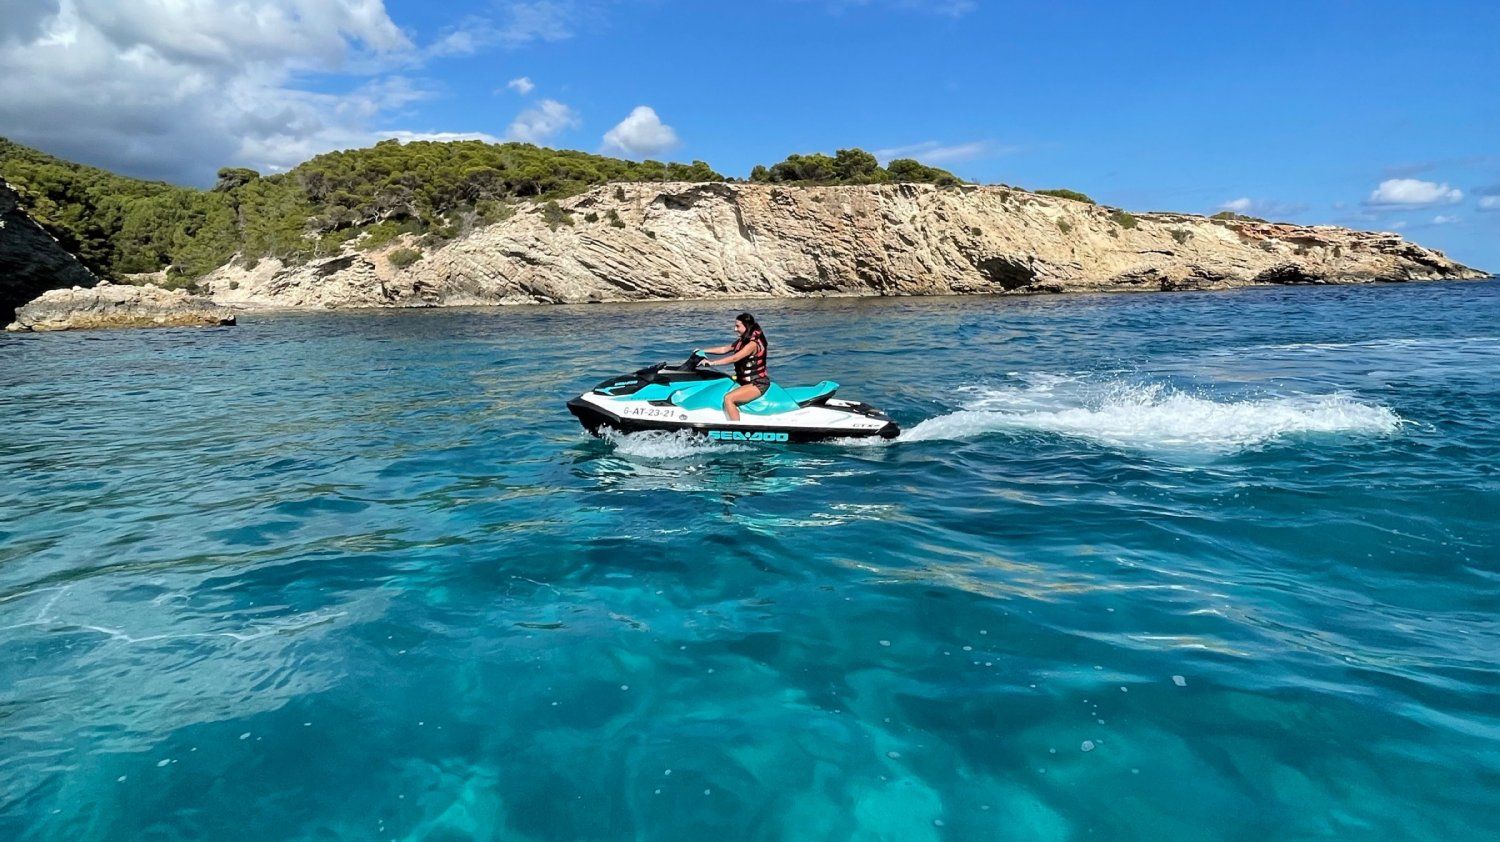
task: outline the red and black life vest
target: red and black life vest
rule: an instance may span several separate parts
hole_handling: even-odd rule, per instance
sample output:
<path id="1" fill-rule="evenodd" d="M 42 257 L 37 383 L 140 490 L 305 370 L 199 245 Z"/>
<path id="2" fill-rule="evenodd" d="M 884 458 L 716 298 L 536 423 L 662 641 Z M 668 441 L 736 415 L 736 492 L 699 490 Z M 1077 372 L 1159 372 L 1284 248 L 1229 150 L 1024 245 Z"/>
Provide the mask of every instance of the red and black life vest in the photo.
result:
<path id="1" fill-rule="evenodd" d="M 731 349 L 731 353 L 736 353 L 752 341 L 757 345 L 756 350 L 744 358 L 735 362 L 735 370 L 736 380 L 742 384 L 748 384 L 757 379 L 769 379 L 767 358 L 768 348 L 764 332 L 758 330 L 748 331 L 736 340 Z"/>

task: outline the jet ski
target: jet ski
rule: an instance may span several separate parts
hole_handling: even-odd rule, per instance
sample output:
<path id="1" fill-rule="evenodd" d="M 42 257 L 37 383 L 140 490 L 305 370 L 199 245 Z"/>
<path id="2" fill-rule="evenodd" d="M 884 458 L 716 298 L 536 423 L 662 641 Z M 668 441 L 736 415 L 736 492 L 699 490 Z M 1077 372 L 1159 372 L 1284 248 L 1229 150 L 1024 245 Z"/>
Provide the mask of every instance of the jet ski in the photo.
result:
<path id="1" fill-rule="evenodd" d="M 596 435 L 607 429 L 627 433 L 647 431 L 686 431 L 715 440 L 771 444 L 816 442 L 836 439 L 878 437 L 893 440 L 900 429 L 888 416 L 867 404 L 834 398 L 839 384 L 827 380 L 811 386 L 783 387 L 773 382 L 762 396 L 740 406 L 741 418 L 736 423 L 728 420 L 723 410 L 724 396 L 738 385 L 731 376 L 704 366 L 705 354 L 696 350 L 684 363 L 675 366 L 660 363 L 603 381 L 593 389 L 569 401 L 567 407 L 589 433 Z"/>

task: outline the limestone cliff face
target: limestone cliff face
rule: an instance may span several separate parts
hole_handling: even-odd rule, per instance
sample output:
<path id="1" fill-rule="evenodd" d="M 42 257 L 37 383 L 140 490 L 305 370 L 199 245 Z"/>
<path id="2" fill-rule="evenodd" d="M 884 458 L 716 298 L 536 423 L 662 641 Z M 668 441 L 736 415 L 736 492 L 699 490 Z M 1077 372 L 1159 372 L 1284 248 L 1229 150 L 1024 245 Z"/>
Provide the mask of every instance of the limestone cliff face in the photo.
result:
<path id="1" fill-rule="evenodd" d="M 252 270 L 227 266 L 203 280 L 217 302 L 272 306 L 418 306 L 709 298 L 1215 289 L 1261 284 L 1322 283 L 1478 278 L 1484 274 L 1392 234 L 1164 214 L 1125 215 L 1104 207 L 1002 187 L 905 185 L 822 187 L 670 183 L 607 185 L 560 203 L 572 220 L 549 225 L 540 206 L 523 206 L 515 216 L 434 251 L 406 269 L 394 267 L 380 252 L 352 252 L 295 268 L 264 260 Z"/>
<path id="2" fill-rule="evenodd" d="M 22 210 L 19 197 L 9 184 L 0 178 L 0 323 L 8 323 L 17 308 L 49 289 L 77 286 L 93 286 L 97 278 Z"/>

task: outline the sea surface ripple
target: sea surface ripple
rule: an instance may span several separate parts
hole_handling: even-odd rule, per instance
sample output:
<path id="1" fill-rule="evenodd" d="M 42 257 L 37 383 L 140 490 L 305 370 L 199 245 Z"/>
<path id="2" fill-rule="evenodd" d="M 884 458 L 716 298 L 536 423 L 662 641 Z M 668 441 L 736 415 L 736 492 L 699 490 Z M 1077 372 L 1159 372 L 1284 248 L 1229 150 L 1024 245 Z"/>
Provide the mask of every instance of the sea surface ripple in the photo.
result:
<path id="1" fill-rule="evenodd" d="M 740 306 L 728 303 L 251 315 L 237 328 L 3 336 L 0 354 L 0 838 L 22 840 L 248 839 L 750 839 L 1497 838 L 1500 818 L 1500 284 L 1468 283 L 1113 296 L 750 302 L 774 343 L 773 376 L 783 383 L 831 378 L 893 415 L 906 432 L 889 445 L 721 446 L 667 435 L 588 439 L 562 404 L 606 376 L 723 341 Z"/>

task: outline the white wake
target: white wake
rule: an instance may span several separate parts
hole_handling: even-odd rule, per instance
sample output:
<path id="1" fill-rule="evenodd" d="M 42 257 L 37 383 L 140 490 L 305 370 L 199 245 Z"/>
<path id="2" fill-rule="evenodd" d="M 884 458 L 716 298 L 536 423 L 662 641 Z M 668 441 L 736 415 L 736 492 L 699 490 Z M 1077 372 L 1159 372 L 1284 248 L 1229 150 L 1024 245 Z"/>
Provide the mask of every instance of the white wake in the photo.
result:
<path id="1" fill-rule="evenodd" d="M 1017 387 L 972 389 L 973 398 L 964 409 L 920 422 L 901 435 L 900 441 L 959 439 L 997 431 L 1038 431 L 1089 440 L 1113 447 L 1138 450 L 1171 450 L 1216 453 L 1234 452 L 1283 437 L 1322 434 L 1347 435 L 1385 435 L 1397 432 L 1403 420 L 1388 408 L 1339 393 L 1223 400 L 1159 385 L 1143 385 L 1119 381 L 1091 382 L 1073 378 L 1043 377 Z"/>
<path id="2" fill-rule="evenodd" d="M 617 454 L 648 459 L 678 459 L 747 449 L 743 446 L 716 441 L 685 431 L 648 431 L 626 434 L 605 430 L 602 436 L 613 445 Z"/>

